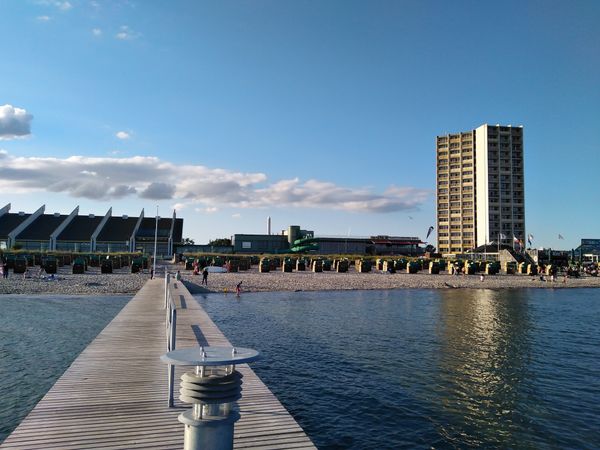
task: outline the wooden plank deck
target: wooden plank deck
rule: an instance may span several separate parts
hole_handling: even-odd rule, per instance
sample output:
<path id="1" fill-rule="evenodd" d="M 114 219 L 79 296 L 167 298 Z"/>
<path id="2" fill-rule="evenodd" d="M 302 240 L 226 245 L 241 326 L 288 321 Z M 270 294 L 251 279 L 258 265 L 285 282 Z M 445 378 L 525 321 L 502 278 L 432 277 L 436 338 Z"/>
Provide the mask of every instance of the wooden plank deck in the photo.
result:
<path id="1" fill-rule="evenodd" d="M 180 412 L 191 407 L 176 400 L 174 408 L 167 408 L 167 366 L 158 359 L 166 351 L 164 296 L 164 279 L 154 279 L 149 281 L 71 365 L 50 390 L 0 447 L 4 449 L 161 449 L 181 449 L 183 445 L 183 425 L 176 420 Z M 241 418 L 235 425 L 234 449 L 306 449 L 315 447 L 301 428 L 276 398 L 247 365 L 241 365 L 237 369 L 244 374 L 243 397 L 239 402 Z M 173 292 L 178 307 L 177 328 L 177 349 L 200 345 L 231 345 L 182 283 L 172 282 Z M 177 398 L 179 377 L 184 370 L 177 367 L 175 393 Z"/>

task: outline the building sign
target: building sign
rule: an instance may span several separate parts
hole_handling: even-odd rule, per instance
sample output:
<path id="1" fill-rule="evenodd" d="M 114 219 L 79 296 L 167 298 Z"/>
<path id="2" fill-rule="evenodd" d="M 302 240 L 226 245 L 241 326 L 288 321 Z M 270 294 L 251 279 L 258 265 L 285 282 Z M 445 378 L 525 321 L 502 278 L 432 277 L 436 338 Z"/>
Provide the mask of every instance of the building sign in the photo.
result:
<path id="1" fill-rule="evenodd" d="M 251 249 L 251 242 L 247 241 L 242 241 L 242 248 L 245 249 Z"/>

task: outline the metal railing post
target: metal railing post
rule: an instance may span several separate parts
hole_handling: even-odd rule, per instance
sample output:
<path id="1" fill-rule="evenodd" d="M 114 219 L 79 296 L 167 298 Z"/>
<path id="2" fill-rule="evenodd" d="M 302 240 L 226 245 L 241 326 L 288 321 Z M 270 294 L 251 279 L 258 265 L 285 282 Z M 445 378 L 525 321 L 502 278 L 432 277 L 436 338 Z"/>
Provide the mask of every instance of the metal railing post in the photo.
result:
<path id="1" fill-rule="evenodd" d="M 170 275 L 167 271 L 165 277 L 165 309 L 167 308 L 168 302 L 168 295 L 170 279 Z"/>
<path id="2" fill-rule="evenodd" d="M 168 344 L 168 352 L 175 350 L 176 342 L 176 331 L 177 311 L 173 306 L 171 313 L 171 322 L 169 339 Z M 174 399 L 174 387 L 175 369 L 174 365 L 170 364 L 168 366 L 168 407 L 173 407 Z"/>
<path id="3" fill-rule="evenodd" d="M 166 343 L 167 352 L 174 350 L 176 346 L 176 332 L 177 310 L 176 306 L 173 301 L 173 297 L 171 292 L 170 279 L 170 274 L 167 272 L 165 276 L 165 306 L 166 314 L 165 321 Z M 173 365 L 169 363 L 168 368 L 168 408 L 173 407 L 174 401 L 174 385 L 175 369 Z"/>

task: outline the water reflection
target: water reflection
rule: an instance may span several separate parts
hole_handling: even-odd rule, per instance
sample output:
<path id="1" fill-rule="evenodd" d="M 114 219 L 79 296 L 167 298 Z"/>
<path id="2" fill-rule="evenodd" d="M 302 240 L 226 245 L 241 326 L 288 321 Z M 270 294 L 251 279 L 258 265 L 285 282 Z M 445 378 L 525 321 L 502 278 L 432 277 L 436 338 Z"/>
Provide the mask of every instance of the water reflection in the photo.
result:
<path id="1" fill-rule="evenodd" d="M 554 292 L 533 289 L 504 291 L 474 290 L 413 290 L 275 293 L 246 294 L 238 301 L 214 293 L 200 301 L 231 341 L 260 349 L 264 357 L 252 366 L 321 449 L 508 448 L 600 448 L 600 331 L 597 325 L 600 314 L 600 290 L 561 290 Z"/>
<path id="2" fill-rule="evenodd" d="M 440 427 L 440 434 L 450 441 L 459 441 L 469 445 L 479 445 L 484 443 L 488 446 L 514 447 L 519 445 L 514 434 L 515 422 L 520 420 L 518 408 L 522 381 L 527 377 L 527 362 L 530 357 L 530 316 L 527 300 L 522 291 L 461 290 L 442 292 L 443 298 L 439 305 L 441 309 L 439 376 L 440 383 L 438 387 L 443 413 L 448 415 L 448 422 Z"/>

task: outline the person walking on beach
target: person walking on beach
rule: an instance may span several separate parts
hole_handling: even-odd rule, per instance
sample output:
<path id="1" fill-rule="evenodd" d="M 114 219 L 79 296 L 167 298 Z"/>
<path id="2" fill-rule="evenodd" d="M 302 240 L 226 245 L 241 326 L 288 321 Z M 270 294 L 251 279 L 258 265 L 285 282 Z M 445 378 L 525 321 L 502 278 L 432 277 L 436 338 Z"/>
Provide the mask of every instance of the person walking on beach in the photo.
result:
<path id="1" fill-rule="evenodd" d="M 8 270 L 8 265 L 6 261 L 4 261 L 2 265 L 3 271 L 3 278 L 8 278 L 9 275 Z"/>
<path id="2" fill-rule="evenodd" d="M 236 295 L 239 297 L 241 293 L 241 289 L 242 281 L 241 281 L 237 284 L 236 289 Z"/>
<path id="3" fill-rule="evenodd" d="M 203 270 L 202 275 L 203 277 L 201 285 L 206 285 L 207 287 L 208 270 L 206 266 Z"/>
<path id="4" fill-rule="evenodd" d="M 152 280 L 154 277 L 154 270 L 152 266 L 150 269 L 150 279 Z"/>

